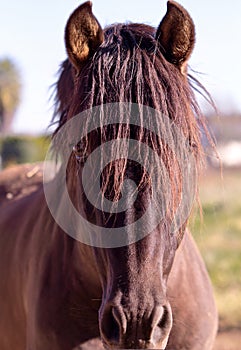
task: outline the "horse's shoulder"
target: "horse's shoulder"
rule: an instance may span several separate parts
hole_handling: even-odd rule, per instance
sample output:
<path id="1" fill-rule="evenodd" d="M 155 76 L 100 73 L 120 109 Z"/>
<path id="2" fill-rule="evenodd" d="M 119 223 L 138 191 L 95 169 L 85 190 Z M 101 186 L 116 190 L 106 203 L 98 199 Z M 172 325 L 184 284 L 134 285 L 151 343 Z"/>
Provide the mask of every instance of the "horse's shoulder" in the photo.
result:
<path id="1" fill-rule="evenodd" d="M 27 164 L 14 166 L 6 169 L 0 172 L 0 206 L 10 201 L 18 199 L 35 191 L 39 186 L 42 182 L 43 176 L 43 165 L 40 163 L 36 164 Z"/>

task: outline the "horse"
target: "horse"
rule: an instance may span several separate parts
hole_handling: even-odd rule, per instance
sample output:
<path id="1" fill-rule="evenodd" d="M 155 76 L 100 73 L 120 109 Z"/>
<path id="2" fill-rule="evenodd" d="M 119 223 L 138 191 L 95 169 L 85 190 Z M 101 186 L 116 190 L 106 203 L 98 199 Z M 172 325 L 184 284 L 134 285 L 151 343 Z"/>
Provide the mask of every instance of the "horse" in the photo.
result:
<path id="1" fill-rule="evenodd" d="M 192 203 L 188 198 L 197 195 L 197 186 L 193 183 L 203 163 L 202 131 L 209 133 L 195 98 L 187 64 L 195 43 L 195 26 L 189 14 L 179 3 L 169 0 L 166 14 L 156 29 L 148 25 L 135 23 L 115 24 L 102 29 L 92 10 L 92 3 L 88 1 L 78 7 L 68 19 L 65 31 L 65 44 L 68 57 L 62 65 L 56 88 L 56 113 L 58 120 L 52 143 L 55 156 L 61 158 L 62 162 L 51 179 L 40 180 L 42 173 L 35 178 L 36 170 L 27 168 L 30 185 L 21 180 L 17 189 L 29 188 L 19 196 L 9 190 L 8 178 L 11 170 L 3 171 L 0 178 L 5 193 L 13 193 L 2 201 L 0 220 L 0 346 L 1 350 L 71 350 L 87 341 L 99 337 L 106 349 L 126 349 L 211 350 L 217 332 L 217 314 L 211 283 L 205 266 L 187 226 Z M 95 179 L 95 165 L 100 166 L 98 193 L 89 198 Z M 189 203 L 185 215 L 177 215 L 182 202 Z M 13 183 L 25 170 L 21 168 L 10 178 Z M 106 162 L 106 153 L 112 158 Z M 95 153 L 97 157 L 87 161 Z"/>

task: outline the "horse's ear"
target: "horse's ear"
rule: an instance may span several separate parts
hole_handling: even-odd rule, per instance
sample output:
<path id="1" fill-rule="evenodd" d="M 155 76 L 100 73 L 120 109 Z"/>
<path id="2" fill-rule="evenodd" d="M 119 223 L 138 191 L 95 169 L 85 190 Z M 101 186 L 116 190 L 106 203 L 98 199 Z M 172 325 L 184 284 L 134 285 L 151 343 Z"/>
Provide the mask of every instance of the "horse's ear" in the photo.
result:
<path id="1" fill-rule="evenodd" d="M 195 27 L 192 19 L 187 11 L 180 5 L 174 1 L 168 1 L 167 8 L 167 12 L 165 16 L 158 27 L 156 35 L 156 39 L 159 43 L 160 49 L 167 60 L 177 66 L 182 70 L 185 65 L 186 60 L 187 61 L 193 50 L 195 42 Z"/>
<path id="2" fill-rule="evenodd" d="M 70 60 L 77 70 L 80 70 L 81 67 L 86 61 L 97 49 L 102 43 L 104 39 L 103 31 L 99 23 L 95 17 L 92 12 L 92 2 L 88 1 L 83 4 L 76 9 L 72 14 L 68 20 L 65 30 L 65 43 L 67 52 Z"/>

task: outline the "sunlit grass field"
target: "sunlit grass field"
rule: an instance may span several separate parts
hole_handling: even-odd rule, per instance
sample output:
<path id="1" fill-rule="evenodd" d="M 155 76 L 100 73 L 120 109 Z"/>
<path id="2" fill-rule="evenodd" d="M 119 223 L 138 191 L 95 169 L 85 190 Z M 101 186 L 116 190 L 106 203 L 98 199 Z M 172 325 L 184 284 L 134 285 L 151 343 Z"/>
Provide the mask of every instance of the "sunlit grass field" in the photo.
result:
<path id="1" fill-rule="evenodd" d="M 241 169 L 223 170 L 223 176 L 220 171 L 206 171 L 201 180 L 200 192 L 200 196 L 203 212 L 203 219 L 201 219 L 198 210 L 195 211 L 190 222 L 190 227 L 205 260 L 213 285 L 220 317 L 219 327 L 222 330 L 233 328 L 241 328 Z"/>

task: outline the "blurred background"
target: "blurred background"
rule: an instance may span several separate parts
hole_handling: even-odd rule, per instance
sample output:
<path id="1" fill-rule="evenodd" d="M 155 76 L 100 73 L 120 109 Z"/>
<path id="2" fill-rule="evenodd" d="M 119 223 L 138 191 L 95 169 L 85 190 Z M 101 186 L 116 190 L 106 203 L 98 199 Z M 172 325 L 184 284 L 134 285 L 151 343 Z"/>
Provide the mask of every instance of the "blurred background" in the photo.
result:
<path id="1" fill-rule="evenodd" d="M 209 121 L 209 126 L 217 141 L 217 147 L 222 163 L 222 172 L 219 160 L 213 155 L 208 156 L 206 169 L 201 179 L 200 196 L 203 209 L 203 220 L 195 209 L 190 222 L 190 226 L 206 262 L 213 284 L 220 317 L 219 335 L 216 349 L 239 350 L 241 341 L 241 84 L 241 66 L 240 62 L 241 52 L 240 36 L 241 32 L 241 2 L 237 0 L 226 2 L 204 0 L 200 1 L 181 0 L 179 1 L 190 13 L 196 26 L 196 47 L 190 61 L 190 72 L 210 91 L 218 110 L 217 114 L 201 97 L 197 96 L 204 113 Z M 49 136 L 54 127 L 50 127 L 54 102 L 51 96 L 54 90 L 53 85 L 57 79 L 57 72 L 60 64 L 66 57 L 63 38 L 65 25 L 69 15 L 81 2 L 74 0 L 58 0 L 35 2 L 28 0 L 0 1 L 0 169 L 19 163 L 43 161 L 49 142 Z M 139 1 L 95 0 L 92 8 L 102 26 L 115 22 L 131 21 L 143 22 L 157 27 L 166 11 L 166 0 Z"/>

